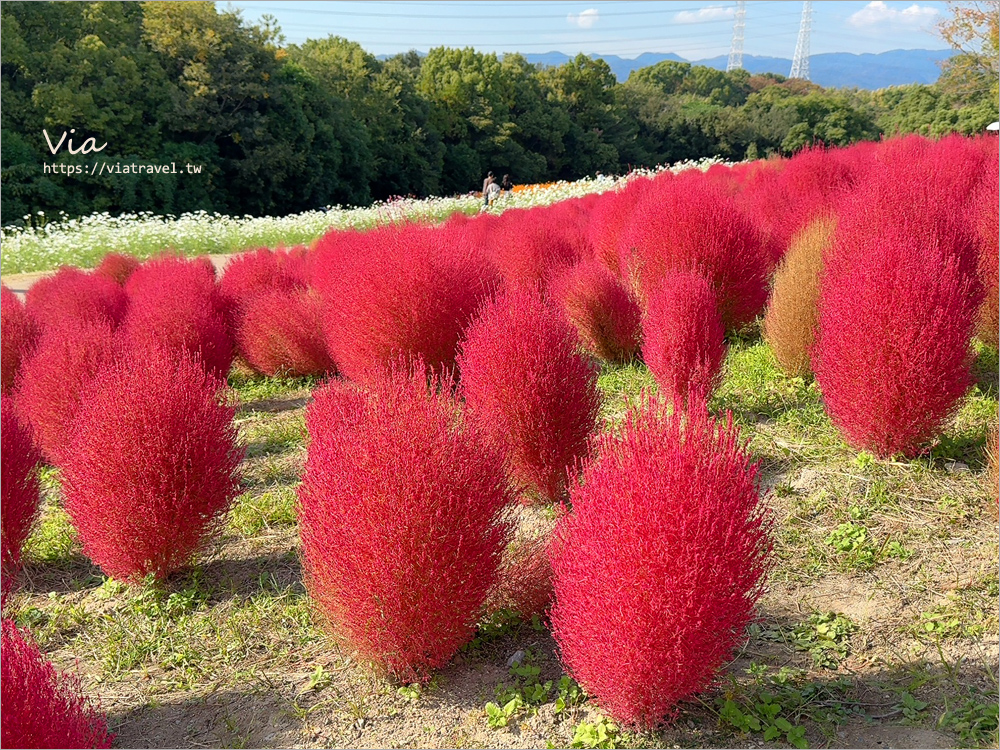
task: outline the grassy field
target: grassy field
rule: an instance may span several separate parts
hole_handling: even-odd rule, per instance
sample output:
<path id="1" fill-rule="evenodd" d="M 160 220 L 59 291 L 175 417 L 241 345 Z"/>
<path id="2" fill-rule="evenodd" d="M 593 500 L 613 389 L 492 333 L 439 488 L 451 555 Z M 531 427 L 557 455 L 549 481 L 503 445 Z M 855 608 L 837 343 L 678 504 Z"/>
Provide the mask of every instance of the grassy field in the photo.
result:
<path id="1" fill-rule="evenodd" d="M 43 519 L 27 546 L 19 616 L 60 668 L 79 669 L 88 692 L 99 697 L 121 746 L 178 747 L 438 747 L 621 747 L 798 746 L 909 747 L 997 746 L 998 581 L 996 501 L 984 484 L 982 447 L 986 424 L 997 417 L 997 357 L 983 351 L 977 364 L 979 380 L 939 443 L 913 461 L 881 461 L 845 446 L 825 415 L 815 385 L 780 375 L 765 344 L 748 340 L 732 342 L 713 408 L 731 410 L 763 465 L 762 480 L 777 518 L 776 569 L 746 642 L 713 689 L 683 707 L 673 725 L 654 734 L 630 735 L 605 718 L 562 672 L 543 622 L 484 621 L 475 641 L 425 687 L 399 686 L 379 678 L 338 648 L 318 626 L 301 582 L 294 497 L 307 452 L 303 413 L 315 381 L 269 380 L 236 373 L 230 378 L 242 404 L 236 420 L 247 451 L 243 489 L 220 540 L 189 571 L 171 578 L 164 587 L 129 587 L 107 578 L 84 558 L 60 504 L 58 474 L 46 473 Z M 643 365 L 604 368 L 601 380 L 605 429 L 614 424 L 653 380 Z M 512 669 L 507 663 L 520 651 L 524 658 Z M 545 516 L 545 508 L 521 511 Z"/>

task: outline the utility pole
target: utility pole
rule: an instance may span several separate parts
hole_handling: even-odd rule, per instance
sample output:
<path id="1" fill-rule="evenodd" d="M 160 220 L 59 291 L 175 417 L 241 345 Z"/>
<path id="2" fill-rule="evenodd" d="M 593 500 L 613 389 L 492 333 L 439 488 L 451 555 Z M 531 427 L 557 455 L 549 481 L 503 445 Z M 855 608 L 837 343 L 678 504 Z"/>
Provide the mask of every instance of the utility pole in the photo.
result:
<path id="1" fill-rule="evenodd" d="M 790 78 L 797 78 L 809 81 L 810 77 L 809 65 L 810 49 L 810 33 L 812 9 L 812 4 L 810 0 L 805 0 L 803 8 L 797 42 L 790 74 Z"/>
<path id="2" fill-rule="evenodd" d="M 743 68 L 743 52 L 746 6 L 745 0 L 738 0 L 736 9 L 732 43 L 726 69 L 727 72 Z"/>

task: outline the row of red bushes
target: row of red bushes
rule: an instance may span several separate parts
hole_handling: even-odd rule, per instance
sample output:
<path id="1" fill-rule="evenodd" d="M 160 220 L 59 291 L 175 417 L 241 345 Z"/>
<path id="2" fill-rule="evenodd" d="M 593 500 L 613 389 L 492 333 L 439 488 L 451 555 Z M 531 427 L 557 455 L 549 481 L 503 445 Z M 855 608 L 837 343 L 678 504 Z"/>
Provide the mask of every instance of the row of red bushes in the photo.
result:
<path id="1" fill-rule="evenodd" d="M 516 488 L 550 501 L 571 497 L 574 509 L 561 520 L 546 564 L 555 587 L 554 631 L 567 667 L 614 715 L 629 723 L 654 724 L 669 714 L 677 700 L 705 686 L 737 642 L 766 577 L 769 523 L 753 484 L 754 471 L 731 426 L 712 421 L 705 405 L 724 358 L 726 331 L 742 328 L 766 310 L 768 334 L 799 326 L 800 365 L 815 371 L 830 416 L 850 443 L 883 455 L 914 452 L 936 434 L 970 384 L 972 332 L 996 346 L 996 145 L 986 140 L 909 138 L 836 151 L 810 150 L 791 160 L 636 180 L 618 192 L 495 216 L 457 217 L 437 228 L 413 225 L 328 234 L 310 251 L 257 251 L 234 260 L 218 284 L 208 263 L 165 257 L 141 264 L 112 255 L 95 274 L 66 269 L 32 288 L 25 306 L 4 290 L 4 591 L 38 502 L 32 442 L 63 472 L 65 504 L 88 555 L 116 577 L 165 576 L 205 542 L 238 490 L 238 461 L 231 407 L 219 396 L 235 353 L 263 373 L 344 374 L 319 391 L 307 417 L 312 442 L 300 497 L 303 549 L 310 592 L 337 632 L 355 647 L 403 679 L 424 679 L 470 637 L 484 602 L 493 597 L 512 529 L 509 510 Z M 617 436 L 592 441 L 599 403 L 594 363 L 578 346 L 620 361 L 641 352 L 674 410 L 648 404 Z M 766 309 L 772 279 L 795 269 L 811 283 L 786 285 Z M 643 649 L 634 644 L 649 629 L 664 633 Z M 836 227 L 800 240 L 818 220 Z M 808 247 L 810 261 L 793 265 L 799 247 Z"/>

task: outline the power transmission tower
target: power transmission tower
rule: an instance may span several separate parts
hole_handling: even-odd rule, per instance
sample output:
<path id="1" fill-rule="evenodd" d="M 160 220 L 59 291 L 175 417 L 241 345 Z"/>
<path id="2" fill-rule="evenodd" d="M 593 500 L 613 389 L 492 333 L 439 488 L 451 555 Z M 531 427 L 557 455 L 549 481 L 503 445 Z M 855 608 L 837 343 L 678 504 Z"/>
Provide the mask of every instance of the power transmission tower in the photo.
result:
<path id="1" fill-rule="evenodd" d="M 806 80 L 810 79 L 809 65 L 810 33 L 812 9 L 812 4 L 810 0 L 805 0 L 803 8 L 797 42 L 790 74 L 790 78 L 797 78 Z"/>
<path id="2" fill-rule="evenodd" d="M 744 0 L 738 0 L 736 9 L 732 43 L 726 70 L 727 72 L 743 68 L 743 49 L 745 24 L 746 4 Z"/>

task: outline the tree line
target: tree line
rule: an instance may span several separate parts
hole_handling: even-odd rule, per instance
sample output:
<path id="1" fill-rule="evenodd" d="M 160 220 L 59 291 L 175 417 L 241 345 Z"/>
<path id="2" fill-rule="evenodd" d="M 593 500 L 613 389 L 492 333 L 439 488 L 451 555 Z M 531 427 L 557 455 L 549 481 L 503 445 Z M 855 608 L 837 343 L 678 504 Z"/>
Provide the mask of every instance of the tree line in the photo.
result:
<path id="1" fill-rule="evenodd" d="M 335 36 L 286 46 L 273 18 L 253 25 L 209 2 L 4 3 L 0 9 L 2 36 L 2 222 L 15 224 L 36 211 L 82 215 L 98 211 L 173 213 L 202 210 L 233 214 L 278 215 L 335 204 L 361 205 L 399 195 L 448 195 L 476 190 L 487 170 L 510 174 L 523 183 L 623 172 L 635 167 L 713 155 L 732 160 L 790 153 L 815 141 L 837 146 L 896 132 L 977 132 L 996 117 L 991 77 L 959 72 L 932 86 L 908 86 L 876 91 L 824 89 L 804 81 L 667 61 L 634 72 L 619 84 L 606 63 L 581 55 L 559 67 L 539 68 L 515 53 L 499 56 L 466 49 L 436 48 L 423 57 L 412 51 L 379 61 L 356 43 Z M 136 174 L 114 170 L 116 165 L 177 163 L 178 173 Z M 89 137 L 104 150 L 90 154 L 51 149 L 69 130 L 77 149 Z M 108 166 L 102 175 L 85 171 L 98 159 Z M 200 174 L 186 174 L 183 164 L 200 165 Z M 84 170 L 51 169 L 60 164 L 85 166 Z"/>

